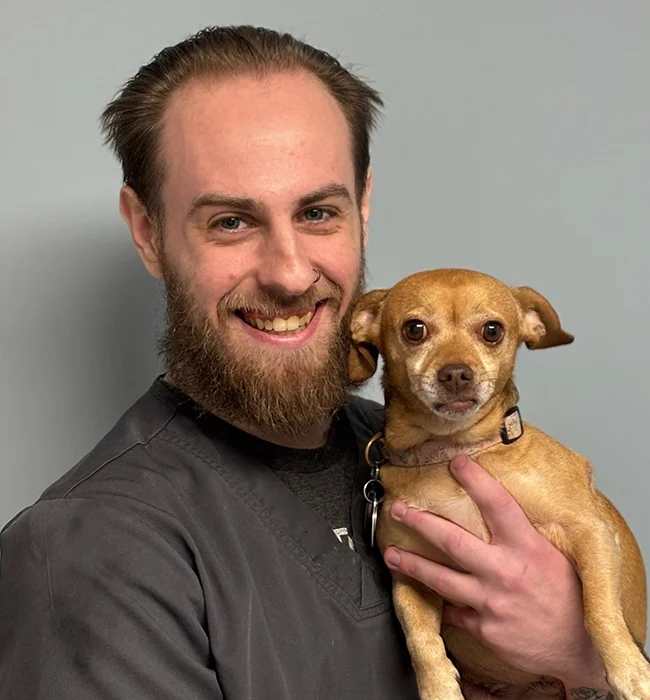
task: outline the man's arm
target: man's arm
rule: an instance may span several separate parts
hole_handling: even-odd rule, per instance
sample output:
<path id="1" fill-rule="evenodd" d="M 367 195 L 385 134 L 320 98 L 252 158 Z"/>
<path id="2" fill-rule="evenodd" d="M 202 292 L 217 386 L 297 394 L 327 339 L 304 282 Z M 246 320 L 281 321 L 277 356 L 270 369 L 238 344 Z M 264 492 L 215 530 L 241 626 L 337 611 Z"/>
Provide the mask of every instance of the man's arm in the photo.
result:
<path id="1" fill-rule="evenodd" d="M 136 502 L 117 497 L 111 505 L 82 499 L 68 498 L 40 502 L 12 522 L 0 536 L 0 697 L 4 700 L 177 700 L 183 698 L 219 700 L 222 696 L 211 660 L 208 639 L 202 624 L 204 617 L 202 590 L 180 536 L 174 530 L 172 518 Z"/>

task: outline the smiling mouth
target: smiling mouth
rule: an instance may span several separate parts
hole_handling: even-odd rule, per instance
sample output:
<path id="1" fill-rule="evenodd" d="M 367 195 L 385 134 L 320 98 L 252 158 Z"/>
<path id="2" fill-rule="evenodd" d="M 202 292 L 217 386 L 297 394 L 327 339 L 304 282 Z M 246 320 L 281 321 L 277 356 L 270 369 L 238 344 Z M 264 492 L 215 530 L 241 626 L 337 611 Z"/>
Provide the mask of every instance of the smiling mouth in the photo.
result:
<path id="1" fill-rule="evenodd" d="M 239 310 L 235 312 L 238 317 L 250 326 L 257 330 L 275 334 L 298 332 L 307 328 L 311 322 L 318 308 L 325 302 L 323 301 L 317 303 L 314 308 L 307 310 L 301 310 L 286 315 L 269 317 L 253 311 L 245 310 Z"/>

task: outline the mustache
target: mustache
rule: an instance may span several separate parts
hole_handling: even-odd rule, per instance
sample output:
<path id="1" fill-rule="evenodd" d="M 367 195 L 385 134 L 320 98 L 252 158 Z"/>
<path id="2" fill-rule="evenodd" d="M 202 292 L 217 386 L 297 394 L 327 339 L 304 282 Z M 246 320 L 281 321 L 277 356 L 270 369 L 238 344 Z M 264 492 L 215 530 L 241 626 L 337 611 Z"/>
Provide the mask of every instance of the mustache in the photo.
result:
<path id="1" fill-rule="evenodd" d="M 269 317 L 276 316 L 282 316 L 289 312 L 300 310 L 308 310 L 325 301 L 333 302 L 337 308 L 341 305 L 343 298 L 343 291 L 336 285 L 323 279 L 318 287 L 313 286 L 301 295 L 293 296 L 283 296 L 261 291 L 254 294 L 247 294 L 239 292 L 233 292 L 223 297 L 219 303 L 218 308 L 218 313 L 233 312 L 255 312 Z"/>

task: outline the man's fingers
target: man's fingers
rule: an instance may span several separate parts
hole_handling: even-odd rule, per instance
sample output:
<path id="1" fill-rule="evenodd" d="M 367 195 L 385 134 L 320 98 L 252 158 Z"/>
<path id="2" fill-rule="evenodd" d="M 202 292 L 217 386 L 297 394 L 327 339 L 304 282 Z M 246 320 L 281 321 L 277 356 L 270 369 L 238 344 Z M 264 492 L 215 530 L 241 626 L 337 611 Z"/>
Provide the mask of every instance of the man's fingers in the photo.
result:
<path id="1" fill-rule="evenodd" d="M 461 607 L 451 604 L 445 603 L 443 609 L 442 622 L 470 632 L 474 636 L 479 637 L 480 625 L 480 615 L 476 610 L 470 607 L 466 608 Z"/>
<path id="2" fill-rule="evenodd" d="M 384 557 L 387 565 L 391 568 L 399 571 L 410 577 L 419 581 L 439 594 L 443 597 L 451 598 L 459 603 L 477 608 L 483 606 L 485 597 L 482 584 L 471 574 L 463 573 L 429 560 L 416 554 L 392 546 L 387 548 Z"/>
<path id="3" fill-rule="evenodd" d="M 486 524 L 492 535 L 492 541 L 497 540 L 504 542 L 519 542 L 526 538 L 533 527 L 520 506 L 506 489 L 476 462 L 465 455 L 452 459 L 450 466 L 450 472 L 480 509 Z"/>
<path id="4" fill-rule="evenodd" d="M 490 571 L 494 568 L 494 554 L 490 550 L 490 545 L 453 522 L 422 509 L 407 506 L 404 502 L 399 501 L 392 503 L 391 512 L 393 517 L 419 534 L 428 542 L 448 556 L 459 566 L 466 571 L 477 574 Z"/>

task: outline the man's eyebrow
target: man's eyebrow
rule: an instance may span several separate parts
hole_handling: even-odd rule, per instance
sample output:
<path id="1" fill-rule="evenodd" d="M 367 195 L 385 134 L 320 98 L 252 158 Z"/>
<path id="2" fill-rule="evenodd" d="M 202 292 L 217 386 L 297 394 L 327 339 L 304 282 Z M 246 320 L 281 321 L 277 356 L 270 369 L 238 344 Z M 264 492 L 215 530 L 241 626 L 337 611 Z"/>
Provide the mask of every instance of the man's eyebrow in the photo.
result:
<path id="1" fill-rule="evenodd" d="M 266 208 L 263 203 L 252 198 L 246 198 L 236 197 L 216 192 L 209 192 L 199 196 L 192 201 L 187 216 L 188 220 L 196 217 L 199 211 L 206 207 L 220 207 L 240 211 L 262 210 Z M 343 198 L 352 203 L 352 198 L 347 187 L 341 184 L 332 183 L 302 196 L 295 202 L 299 208 L 303 208 L 328 198 L 335 197 Z"/>
<path id="2" fill-rule="evenodd" d="M 187 217 L 189 219 L 194 218 L 202 208 L 209 207 L 221 207 L 236 210 L 242 210 L 249 211 L 262 207 L 261 203 L 251 198 L 243 198 L 230 196 L 214 192 L 208 192 L 194 199 L 191 204 Z"/>
<path id="3" fill-rule="evenodd" d="M 346 199 L 350 203 L 354 202 L 347 187 L 341 184 L 333 183 L 318 189 L 299 198 L 297 202 L 299 208 L 305 207 L 331 197 L 337 197 Z"/>

